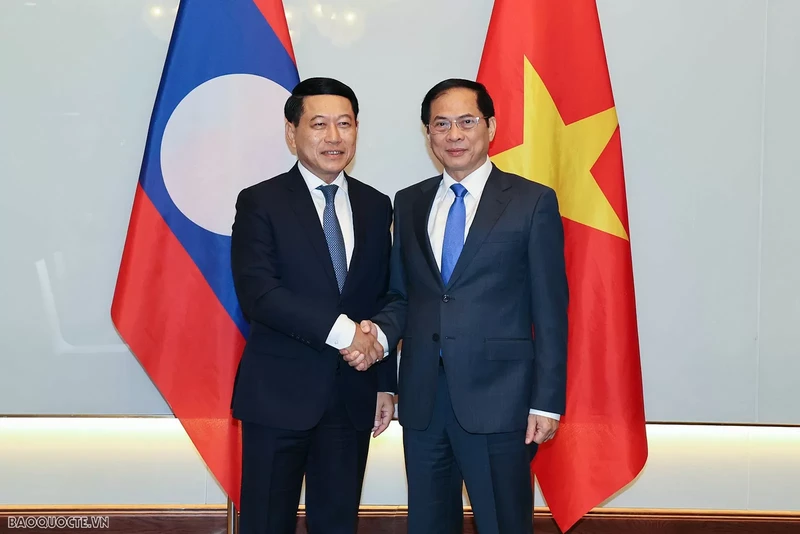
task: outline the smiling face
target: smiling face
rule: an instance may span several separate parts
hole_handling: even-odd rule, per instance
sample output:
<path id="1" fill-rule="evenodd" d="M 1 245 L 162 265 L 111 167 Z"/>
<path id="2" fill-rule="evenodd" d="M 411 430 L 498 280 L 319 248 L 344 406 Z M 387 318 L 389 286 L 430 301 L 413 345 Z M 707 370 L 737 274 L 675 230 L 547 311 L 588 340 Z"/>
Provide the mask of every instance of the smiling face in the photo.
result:
<path id="1" fill-rule="evenodd" d="M 345 168 L 352 160 L 355 154 L 357 133 L 357 122 L 350 102 L 346 97 L 331 95 L 314 95 L 303 98 L 303 111 L 297 126 L 286 121 L 286 136 L 288 145 L 296 151 L 298 159 L 308 170 L 327 183 L 331 183 Z"/>
<path id="2" fill-rule="evenodd" d="M 476 92 L 466 88 L 452 88 L 441 94 L 430 103 L 430 124 L 433 125 L 438 120 L 446 119 L 452 125 L 448 131 L 441 133 L 434 132 L 428 127 L 428 137 L 433 153 L 442 164 L 449 175 L 457 181 L 461 180 L 483 164 L 488 154 L 490 141 L 494 138 L 496 127 L 495 117 L 485 119 L 478 106 Z M 477 126 L 468 130 L 462 129 L 455 123 L 459 118 L 479 117 Z"/>

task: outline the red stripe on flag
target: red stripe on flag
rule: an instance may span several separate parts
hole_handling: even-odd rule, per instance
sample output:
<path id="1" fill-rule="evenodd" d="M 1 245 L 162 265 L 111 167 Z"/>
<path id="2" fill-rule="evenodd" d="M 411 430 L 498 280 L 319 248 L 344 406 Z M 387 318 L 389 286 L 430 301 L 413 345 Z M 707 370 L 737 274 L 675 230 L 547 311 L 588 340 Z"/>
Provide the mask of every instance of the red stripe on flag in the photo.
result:
<path id="1" fill-rule="evenodd" d="M 282 1 L 278 0 L 254 0 L 254 2 L 285 48 L 294 63 L 296 64 L 293 48 L 290 36 L 285 12 Z"/>
<path id="2" fill-rule="evenodd" d="M 238 507 L 241 475 L 241 445 L 239 424 L 232 419 L 230 407 L 235 374 L 244 345 L 244 338 L 196 266 L 140 186 L 136 192 L 131 220 L 111 311 L 112 319 L 118 331 L 182 424 L 201 456 L 226 493 Z"/>

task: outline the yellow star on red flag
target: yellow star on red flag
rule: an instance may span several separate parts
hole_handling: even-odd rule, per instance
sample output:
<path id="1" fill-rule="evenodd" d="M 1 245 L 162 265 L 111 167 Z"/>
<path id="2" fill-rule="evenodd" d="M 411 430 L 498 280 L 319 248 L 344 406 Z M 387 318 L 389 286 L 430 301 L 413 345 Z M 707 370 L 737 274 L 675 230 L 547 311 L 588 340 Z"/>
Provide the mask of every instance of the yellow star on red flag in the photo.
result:
<path id="1" fill-rule="evenodd" d="M 623 224 L 592 175 L 591 169 L 607 145 L 618 125 L 616 111 L 613 107 L 568 125 L 565 124 L 547 88 L 527 57 L 524 57 L 524 98 L 523 143 L 491 158 L 499 168 L 551 187 L 556 191 L 562 216 L 566 218 L 627 240 L 628 236 Z"/>
<path id="2" fill-rule="evenodd" d="M 531 466 L 552 515 L 562 532 L 568 531 L 592 508 L 600 505 L 636 479 L 648 457 L 643 393 L 621 140 L 599 18 L 595 0 L 495 0 L 477 78 L 488 90 L 494 101 L 498 128 L 489 153 L 497 167 L 554 188 L 563 220 L 565 262 L 569 287 L 566 407 L 555 438 L 539 447 Z"/>

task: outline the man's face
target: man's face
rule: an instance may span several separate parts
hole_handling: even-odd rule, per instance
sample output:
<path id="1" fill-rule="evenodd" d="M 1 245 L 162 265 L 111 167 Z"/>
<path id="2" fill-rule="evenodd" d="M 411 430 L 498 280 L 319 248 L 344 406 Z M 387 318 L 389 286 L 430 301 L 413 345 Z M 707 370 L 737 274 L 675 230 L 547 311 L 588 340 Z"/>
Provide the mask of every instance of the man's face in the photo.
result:
<path id="1" fill-rule="evenodd" d="M 490 141 L 494 138 L 496 126 L 495 117 L 485 120 L 477 105 L 477 96 L 474 91 L 464 88 L 455 88 L 442 93 L 431 103 L 430 124 L 428 128 L 428 137 L 433 153 L 442 164 L 449 175 L 459 181 L 468 175 L 484 163 L 488 153 Z M 455 121 L 466 117 L 479 117 L 477 125 L 470 130 L 459 128 Z M 451 125 L 449 131 L 438 133 L 433 130 L 438 121 L 448 121 Z"/>
<path id="2" fill-rule="evenodd" d="M 308 170 L 327 183 L 331 183 L 351 161 L 355 154 L 357 131 L 357 123 L 350 101 L 344 97 L 332 95 L 313 95 L 303 99 L 303 113 L 296 127 L 287 121 L 286 128 L 287 143 L 296 151 L 298 159 Z"/>

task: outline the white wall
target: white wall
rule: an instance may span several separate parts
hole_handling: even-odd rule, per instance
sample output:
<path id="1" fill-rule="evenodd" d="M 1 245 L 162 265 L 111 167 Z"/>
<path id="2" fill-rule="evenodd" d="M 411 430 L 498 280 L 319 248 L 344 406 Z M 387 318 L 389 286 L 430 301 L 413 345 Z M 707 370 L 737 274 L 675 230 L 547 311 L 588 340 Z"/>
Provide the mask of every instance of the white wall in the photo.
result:
<path id="1" fill-rule="evenodd" d="M 0 478 L 0 505 L 176 505 L 225 504 L 226 497 L 209 474 L 179 423 L 173 417 L 123 419 L 49 418 L 0 418 Z M 663 425 L 648 425 L 649 462 L 637 481 L 603 505 L 618 508 L 635 508 L 800 511 L 800 454 L 800 428 Z M 362 499 L 364 505 L 407 505 L 407 500 L 400 427 L 394 422 L 384 435 L 372 440 Z M 534 503 L 538 506 L 545 504 L 537 490 Z"/>

